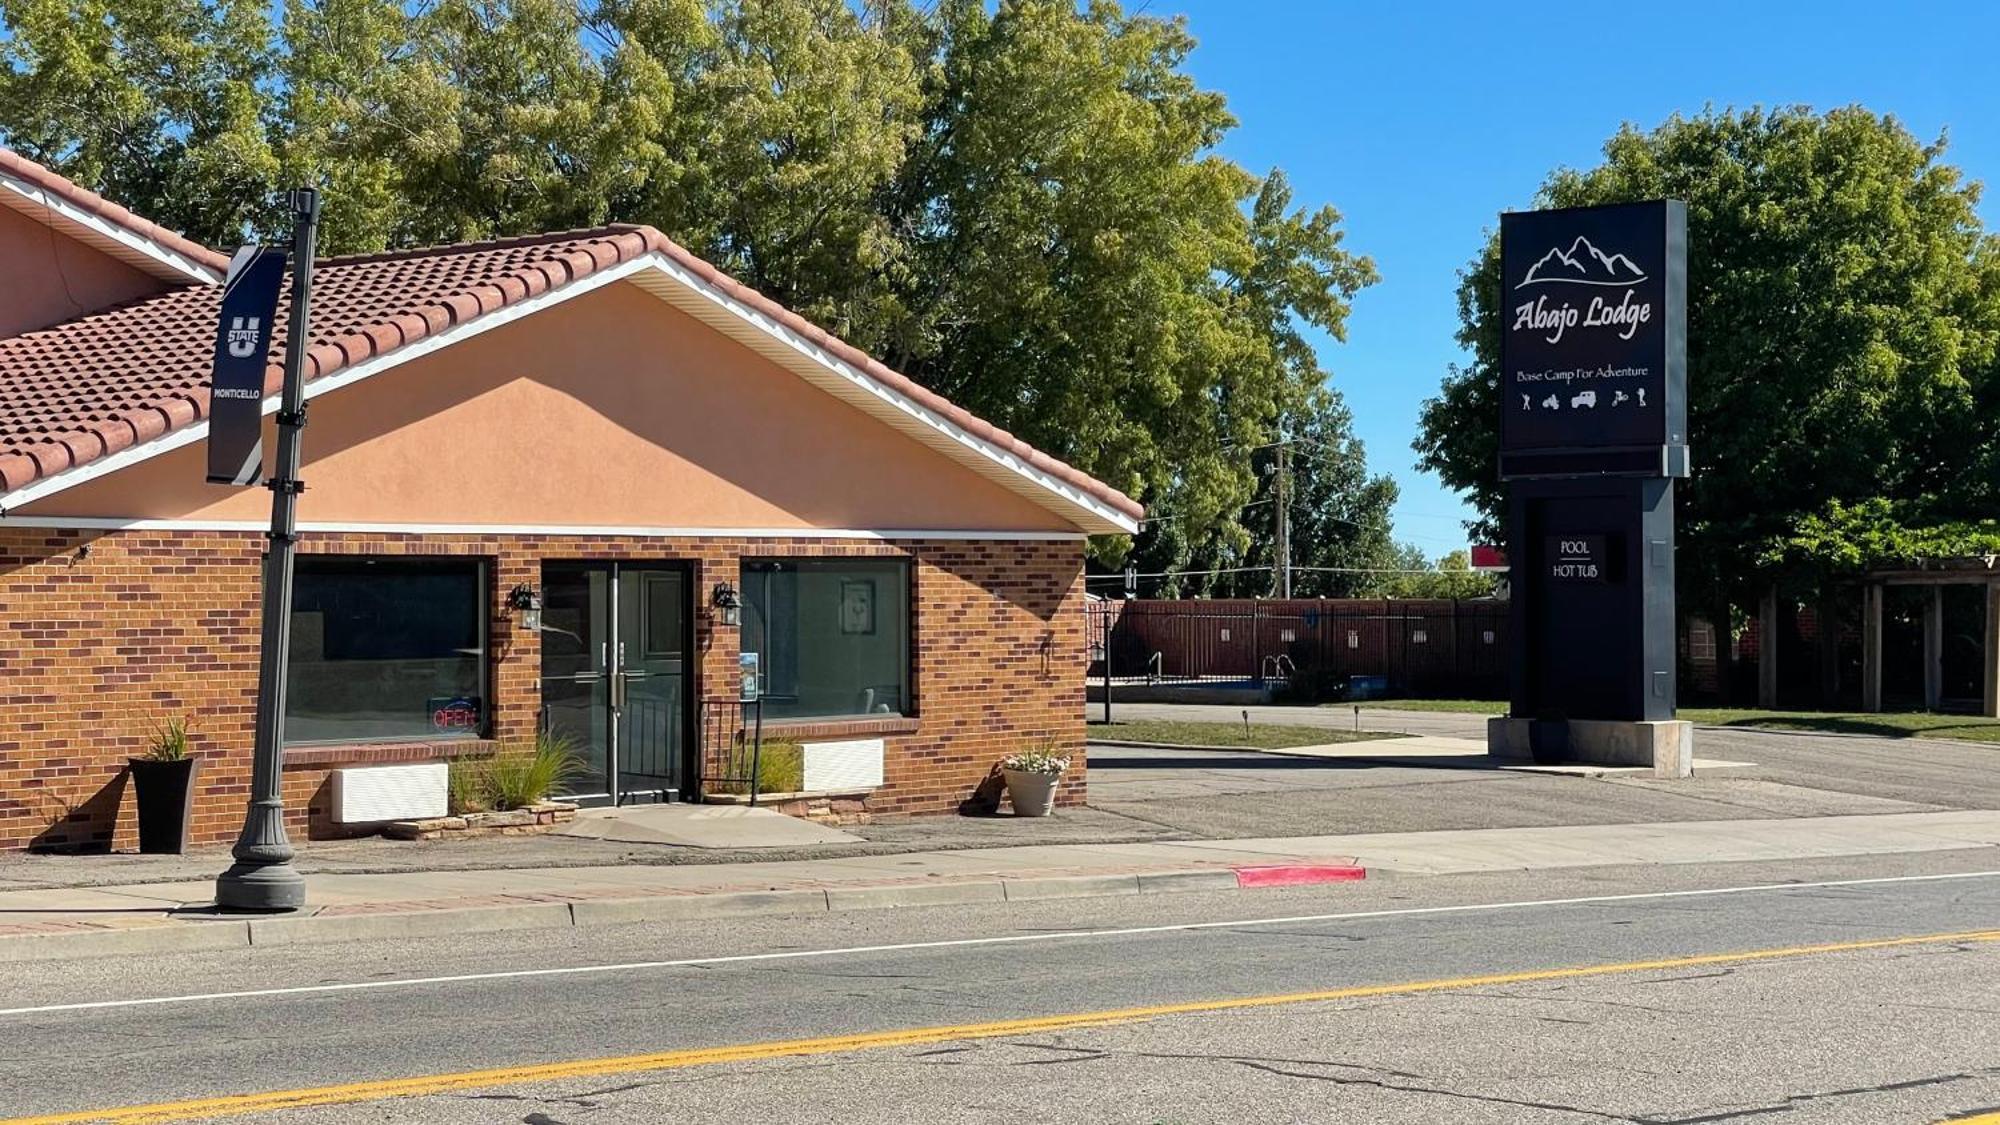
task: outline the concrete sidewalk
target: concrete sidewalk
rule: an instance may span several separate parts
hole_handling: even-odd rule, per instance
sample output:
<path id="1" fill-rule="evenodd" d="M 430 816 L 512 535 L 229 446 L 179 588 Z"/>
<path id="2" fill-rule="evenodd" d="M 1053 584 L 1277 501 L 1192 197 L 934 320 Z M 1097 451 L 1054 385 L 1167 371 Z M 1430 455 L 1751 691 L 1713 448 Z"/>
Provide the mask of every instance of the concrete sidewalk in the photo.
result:
<path id="1" fill-rule="evenodd" d="M 151 884 L 0 892 L 0 960 L 182 950 L 740 916 L 1306 884 L 1359 878 L 1365 869 L 1417 875 L 1628 864 L 1703 864 L 1984 848 L 2000 845 L 2000 810 L 1917 813 L 1110 844 L 1049 845 L 705 866 L 643 866 L 315 875 L 308 880 L 313 907 L 301 916 L 244 918 L 209 911 L 210 883 Z"/>
<path id="2" fill-rule="evenodd" d="M 1247 854 L 1199 845 L 1077 844 L 1027 846 L 822 859 L 679 866 L 640 865 L 310 875 L 307 911 L 288 916 L 233 916 L 212 910 L 212 881 L 0 891 L 0 961 L 60 956 L 422 936 L 434 934 L 789 913 L 1337 882 L 1364 876 L 1348 857 L 1331 853 Z"/>

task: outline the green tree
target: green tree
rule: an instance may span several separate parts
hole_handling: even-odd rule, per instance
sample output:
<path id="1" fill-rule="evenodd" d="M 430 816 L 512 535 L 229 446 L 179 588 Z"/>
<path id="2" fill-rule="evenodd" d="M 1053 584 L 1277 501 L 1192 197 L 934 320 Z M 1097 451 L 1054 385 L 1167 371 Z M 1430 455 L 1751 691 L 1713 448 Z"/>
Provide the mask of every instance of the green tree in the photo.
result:
<path id="1" fill-rule="evenodd" d="M 1800 108 L 1711 111 L 1643 132 L 1628 126 L 1607 143 L 1600 167 L 1552 174 L 1536 198 L 1537 206 L 1561 207 L 1672 197 L 1687 201 L 1689 221 L 1689 426 L 1695 474 L 1677 488 L 1682 599 L 1724 620 L 1771 577 L 1762 545 L 1785 539 L 1831 504 L 1891 497 L 1927 522 L 1972 517 L 1994 503 L 1995 358 L 2000 334 L 2000 250 L 1973 211 L 1979 190 L 1943 159 L 1944 141 L 1922 144 L 1894 119 L 1854 107 L 1818 114 Z M 1499 335 L 1497 238 L 1490 237 L 1464 274 L 1459 292 L 1460 342 L 1471 355 L 1424 407 L 1417 446 L 1421 464 L 1473 498 L 1490 534 L 1499 519 L 1501 491 L 1493 478 L 1499 405 L 1495 402 Z"/>
<path id="2" fill-rule="evenodd" d="M 283 89 L 278 98 L 277 149 L 285 183 L 325 184 L 320 245 L 330 254 L 376 251 L 401 243 L 411 226 L 413 186 L 407 176 L 413 166 L 431 167 L 449 158 L 461 140 L 454 119 L 459 100 L 444 71 L 432 62 L 419 39 L 419 26 L 395 0 L 287 0 L 280 34 Z"/>
<path id="3" fill-rule="evenodd" d="M 272 73 L 271 30 L 265 6 L 250 0 L 10 0 L 0 8 L 0 142 L 202 243 L 229 247 L 267 215 L 279 165 L 267 141 L 266 118 Z"/>
<path id="4" fill-rule="evenodd" d="M 1362 443 L 1353 436 L 1351 413 L 1329 387 L 1311 411 L 1283 424 L 1294 597 L 1356 597 L 1376 581 L 1375 569 L 1399 566 L 1389 513 L 1399 494 L 1393 478 L 1369 473 Z M 1254 497 L 1236 519 L 1243 532 L 1243 547 L 1216 528 L 1196 543 L 1179 534 L 1171 515 L 1151 525 L 1135 546 L 1134 561 L 1143 573 L 1219 571 L 1158 583 L 1161 592 L 1179 596 L 1266 597 L 1275 590 L 1278 445 L 1255 450 L 1251 459 L 1256 485 Z M 1141 592 L 1153 594 L 1154 585 L 1145 585 Z"/>
<path id="5" fill-rule="evenodd" d="M 434 243 L 597 225 L 613 218 L 612 200 L 644 183 L 644 165 L 660 128 L 653 69 L 634 51 L 619 47 L 604 55 L 585 44 L 586 15 L 567 0 L 441 0 L 417 19 L 416 39 L 422 67 L 441 76 L 450 97 L 438 108 L 449 115 L 443 145 L 399 153 L 406 210 L 397 240 Z"/>
<path id="6" fill-rule="evenodd" d="M 706 18 L 685 4 L 644 4 L 608 9 L 605 22 L 669 78 L 656 112 L 665 124 L 645 187 L 620 215 L 666 229 L 744 282 L 866 348 L 880 346 L 883 321 L 900 319 L 891 284 L 906 268 L 906 246 L 882 207 L 918 130 L 921 99 L 915 61 L 889 33 L 881 6 L 856 6 L 841 0 L 724 0 Z"/>
<path id="7" fill-rule="evenodd" d="M 1392 556 L 1401 572 L 1376 574 L 1359 591 L 1357 596 L 1414 599 L 1467 599 L 1492 596 L 1497 584 L 1490 575 L 1470 570 L 1468 551 L 1460 549 L 1449 552 L 1432 565 L 1421 549 L 1409 544 L 1398 545 Z"/>
<path id="8" fill-rule="evenodd" d="M 325 188 L 324 247 L 334 254 L 628 221 L 650 223 L 762 290 L 1032 443 L 1179 517 L 1145 549 L 1176 568 L 1200 558 L 1245 558 L 1270 523 L 1253 517 L 1275 435 L 1312 440 L 1318 461 L 1300 461 L 1294 517 L 1300 559 L 1354 559 L 1385 541 L 1388 483 L 1367 476 L 1360 449 L 1305 333 L 1343 337 L 1349 301 L 1376 277 L 1370 261 L 1346 250 L 1335 210 L 1297 206 L 1281 172 L 1256 177 L 1215 151 L 1234 123 L 1221 94 L 1200 88 L 1184 67 L 1194 43 L 1184 22 L 1069 0 L 562 0 L 285 0 L 280 27 L 247 0 L 10 0 L 0 11 L 0 137 L 132 207 L 225 245 L 250 226 L 278 235 L 283 219 L 266 207 L 277 186 L 306 179 Z M 1099 559 L 1123 559 L 1125 536 L 1095 541 Z"/>

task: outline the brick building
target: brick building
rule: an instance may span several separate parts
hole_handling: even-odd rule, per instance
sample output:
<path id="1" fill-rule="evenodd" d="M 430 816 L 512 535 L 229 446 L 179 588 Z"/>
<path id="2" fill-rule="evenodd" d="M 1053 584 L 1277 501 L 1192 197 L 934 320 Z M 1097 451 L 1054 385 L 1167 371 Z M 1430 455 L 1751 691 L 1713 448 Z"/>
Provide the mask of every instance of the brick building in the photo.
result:
<path id="1" fill-rule="evenodd" d="M 960 806 L 1006 753 L 1049 739 L 1081 755 L 1084 536 L 1135 530 L 1142 509 L 1122 494 L 972 416 L 729 278 L 649 228 L 623 226 L 318 262 L 306 376 L 309 401 L 283 783 L 295 829 L 315 837 L 366 829 L 330 819 L 330 772 L 452 759 L 551 727 L 573 738 L 588 761 L 576 795 L 595 801 L 690 799 L 702 791 L 704 718 L 737 696 L 740 653 L 756 653 L 768 733 L 803 741 L 851 795 L 871 812 L 938 812 Z M 269 493 L 204 484 L 207 384 L 225 260 L 0 149 L 0 846 L 125 846 L 134 830 L 124 765 L 161 717 L 193 713 L 201 771 L 194 838 L 232 839 L 247 795 L 258 654 L 258 589 Z M 281 377 L 275 361 L 267 372 L 267 426 Z M 527 593 L 542 603 L 539 623 L 517 610 Z M 1081 799 L 1081 768 L 1066 783 L 1065 800 Z"/>

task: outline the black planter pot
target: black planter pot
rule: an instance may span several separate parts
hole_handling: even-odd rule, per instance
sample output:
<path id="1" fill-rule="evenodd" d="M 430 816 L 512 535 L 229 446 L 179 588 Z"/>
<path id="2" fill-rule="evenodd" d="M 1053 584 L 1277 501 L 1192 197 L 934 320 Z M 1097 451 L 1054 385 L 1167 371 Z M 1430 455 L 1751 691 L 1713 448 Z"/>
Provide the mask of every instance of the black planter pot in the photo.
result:
<path id="1" fill-rule="evenodd" d="M 139 851 L 151 854 L 180 854 L 186 851 L 190 828 L 195 778 L 201 759 L 191 757 L 177 761 L 162 761 L 147 759 L 128 759 L 135 791 L 138 820 Z"/>

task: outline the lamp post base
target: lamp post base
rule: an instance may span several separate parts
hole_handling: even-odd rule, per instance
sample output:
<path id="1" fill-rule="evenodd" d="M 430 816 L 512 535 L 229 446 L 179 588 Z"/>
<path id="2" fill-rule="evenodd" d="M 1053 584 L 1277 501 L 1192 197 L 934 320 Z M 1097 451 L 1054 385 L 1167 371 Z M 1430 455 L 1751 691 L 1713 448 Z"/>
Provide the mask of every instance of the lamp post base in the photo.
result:
<path id="1" fill-rule="evenodd" d="M 301 909 L 307 900 L 305 879 L 287 861 L 265 862 L 240 859 L 218 877 L 216 884 L 216 904 L 220 909 L 263 912 L 285 912 Z"/>

